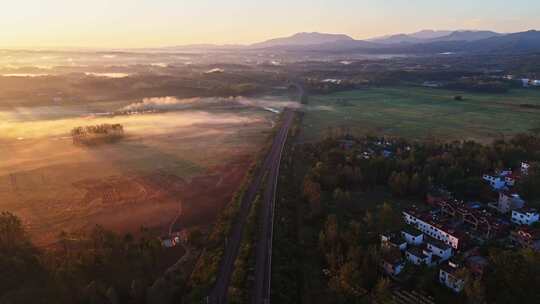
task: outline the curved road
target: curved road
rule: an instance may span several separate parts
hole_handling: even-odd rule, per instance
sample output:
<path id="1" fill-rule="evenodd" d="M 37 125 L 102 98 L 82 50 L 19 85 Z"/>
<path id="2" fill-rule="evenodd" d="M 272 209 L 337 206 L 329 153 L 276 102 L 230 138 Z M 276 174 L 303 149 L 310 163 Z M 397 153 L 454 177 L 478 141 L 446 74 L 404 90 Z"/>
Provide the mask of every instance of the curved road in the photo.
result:
<path id="1" fill-rule="evenodd" d="M 244 228 L 250 208 L 258 192 L 262 185 L 264 176 L 269 173 L 266 181 L 260 217 L 262 228 L 262 233 L 259 237 L 257 243 L 255 279 L 255 289 L 253 292 L 253 299 L 254 303 L 269 303 L 272 237 L 273 215 L 274 198 L 282 151 L 286 141 L 289 129 L 293 121 L 294 115 L 293 111 L 286 109 L 283 116 L 283 122 L 274 139 L 270 151 L 266 157 L 263 164 L 256 173 L 244 195 L 238 216 L 234 224 L 228 239 L 216 282 L 207 300 L 208 303 L 217 304 L 222 304 L 227 303 L 227 293 L 234 268 L 234 264 L 239 251 Z"/>

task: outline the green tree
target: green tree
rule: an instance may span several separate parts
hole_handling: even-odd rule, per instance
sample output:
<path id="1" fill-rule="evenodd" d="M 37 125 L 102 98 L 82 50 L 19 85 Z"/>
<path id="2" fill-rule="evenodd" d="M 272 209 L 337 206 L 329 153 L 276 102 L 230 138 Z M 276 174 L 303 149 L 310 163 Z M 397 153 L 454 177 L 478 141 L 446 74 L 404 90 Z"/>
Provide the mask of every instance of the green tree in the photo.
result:
<path id="1" fill-rule="evenodd" d="M 351 201 L 351 197 L 350 193 L 339 188 L 338 188 L 334 190 L 333 194 L 333 198 L 336 203 L 341 204 L 345 204 Z"/>
<path id="2" fill-rule="evenodd" d="M 379 210 L 378 217 L 379 231 L 384 232 L 382 231 L 395 230 L 401 226 L 401 219 L 399 215 L 395 211 L 389 203 L 385 202 Z"/>
<path id="3" fill-rule="evenodd" d="M 303 187 L 303 192 L 304 196 L 308 201 L 310 205 L 311 210 L 314 215 L 318 215 L 322 212 L 321 199 L 321 187 L 319 183 L 313 181 L 310 177 L 306 176 L 304 180 Z"/>

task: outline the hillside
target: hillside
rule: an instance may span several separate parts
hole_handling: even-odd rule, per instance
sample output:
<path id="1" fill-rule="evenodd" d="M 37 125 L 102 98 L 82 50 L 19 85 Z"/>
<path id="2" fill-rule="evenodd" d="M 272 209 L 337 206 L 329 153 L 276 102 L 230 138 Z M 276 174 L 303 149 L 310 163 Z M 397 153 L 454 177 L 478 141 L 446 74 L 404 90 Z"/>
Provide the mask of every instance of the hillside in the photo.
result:
<path id="1" fill-rule="evenodd" d="M 249 47 L 254 48 L 264 48 L 284 46 L 303 46 L 318 45 L 328 43 L 348 41 L 354 41 L 354 39 L 349 36 L 342 34 L 334 34 L 318 33 L 314 32 L 312 33 L 298 33 L 288 37 L 278 38 L 273 39 L 258 43 L 253 44 Z"/>

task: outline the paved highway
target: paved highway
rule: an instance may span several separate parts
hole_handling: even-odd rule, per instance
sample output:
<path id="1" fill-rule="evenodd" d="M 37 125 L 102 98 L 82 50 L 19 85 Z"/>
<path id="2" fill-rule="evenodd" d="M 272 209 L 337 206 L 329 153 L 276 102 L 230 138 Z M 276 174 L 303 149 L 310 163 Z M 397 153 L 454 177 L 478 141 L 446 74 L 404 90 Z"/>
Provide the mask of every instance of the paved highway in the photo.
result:
<path id="1" fill-rule="evenodd" d="M 234 264 L 239 251 L 244 228 L 250 208 L 263 182 L 265 174 L 268 173 L 265 185 L 261 211 L 262 219 L 262 233 L 257 243 L 257 251 L 255 285 L 253 301 L 256 303 L 264 303 L 269 296 L 270 282 L 271 254 L 274 198 L 282 151 L 287 138 L 288 131 L 293 121 L 294 116 L 294 112 L 290 110 L 285 110 L 283 117 L 283 122 L 274 139 L 271 148 L 262 165 L 253 178 L 242 200 L 239 214 L 234 224 L 227 242 L 223 258 L 215 285 L 208 298 L 208 303 L 217 304 L 223 304 L 227 303 L 227 293 L 234 268 Z"/>
<path id="2" fill-rule="evenodd" d="M 286 132 L 278 154 L 272 155 L 273 159 L 270 161 L 274 164 L 270 169 L 269 173 L 264 186 L 264 192 L 261 209 L 258 219 L 262 228 L 258 237 L 256 247 L 256 255 L 255 278 L 254 288 L 252 292 L 252 303 L 257 304 L 270 303 L 271 276 L 272 254 L 273 228 L 275 203 L 278 179 L 282 153 L 287 136 Z M 289 115 L 286 119 L 292 119 L 293 115 Z"/>

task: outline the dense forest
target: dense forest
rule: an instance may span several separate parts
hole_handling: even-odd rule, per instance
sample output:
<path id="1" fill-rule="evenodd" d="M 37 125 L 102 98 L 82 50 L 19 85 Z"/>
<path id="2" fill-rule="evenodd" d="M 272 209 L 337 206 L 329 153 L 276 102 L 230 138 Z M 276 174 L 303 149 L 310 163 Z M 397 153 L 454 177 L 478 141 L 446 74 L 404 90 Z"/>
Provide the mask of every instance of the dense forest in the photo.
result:
<path id="1" fill-rule="evenodd" d="M 180 295 L 183 284 L 177 273 L 169 272 L 163 275 L 163 271 L 170 266 L 164 257 L 166 253 L 159 240 L 151 235 L 145 228 L 141 232 L 141 237 L 136 239 L 131 235 L 120 236 L 97 226 L 89 233 L 61 233 L 57 245 L 53 248 L 37 248 L 32 244 L 19 219 L 12 214 L 3 211 L 0 215 L 0 268 L 2 274 L 0 288 L 0 303 L 53 303 L 57 304 L 68 303 L 110 304 L 121 303 L 170 303 Z"/>

